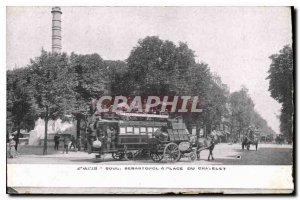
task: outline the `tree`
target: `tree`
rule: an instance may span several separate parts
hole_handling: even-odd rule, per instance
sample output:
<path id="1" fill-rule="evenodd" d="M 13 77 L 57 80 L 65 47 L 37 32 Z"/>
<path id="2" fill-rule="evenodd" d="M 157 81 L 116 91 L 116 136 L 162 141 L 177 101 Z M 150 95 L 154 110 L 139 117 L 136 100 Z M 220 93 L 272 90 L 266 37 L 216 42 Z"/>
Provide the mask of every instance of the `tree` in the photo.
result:
<path id="1" fill-rule="evenodd" d="M 148 95 L 158 95 L 163 96 L 168 95 L 173 96 L 177 95 L 182 96 L 186 95 L 191 96 L 200 96 L 200 104 L 205 112 L 201 113 L 190 113 L 183 116 L 185 121 L 188 125 L 196 123 L 198 128 L 204 123 L 209 126 L 214 125 L 219 123 L 226 110 L 225 107 L 227 99 L 225 95 L 225 90 L 214 83 L 208 65 L 203 63 L 196 63 L 194 52 L 190 49 L 186 43 L 181 42 L 177 45 L 170 41 L 166 40 L 162 40 L 155 36 L 149 36 L 138 41 L 138 44 L 131 52 L 127 60 L 128 70 L 127 83 L 130 85 L 125 87 L 133 94 Z"/>
<path id="2" fill-rule="evenodd" d="M 24 68 L 19 68 L 21 69 L 16 69 L 11 71 L 7 71 L 7 129 L 7 133 L 17 130 L 17 138 L 21 137 L 20 136 L 20 130 L 23 129 L 30 130 L 34 128 L 34 123 L 36 118 L 36 114 L 34 110 L 34 105 L 31 98 L 30 93 L 30 79 L 26 77 L 28 77 L 28 69 Z"/>
<path id="3" fill-rule="evenodd" d="M 192 65 L 187 72 L 187 77 L 185 81 L 186 88 L 190 94 L 199 96 L 199 106 L 203 111 L 200 113 L 191 113 L 184 118 L 186 123 L 188 127 L 195 126 L 198 131 L 205 126 L 207 128 L 204 130 L 209 130 L 212 123 L 210 117 L 210 110 L 214 110 L 210 106 L 214 106 L 214 102 L 211 101 L 213 96 L 211 90 L 217 87 L 211 87 L 216 85 L 213 82 L 210 70 L 207 64 L 203 63 L 197 63 Z"/>
<path id="4" fill-rule="evenodd" d="M 231 109 L 231 116 L 232 132 L 236 132 L 238 138 L 239 138 L 241 133 L 246 130 L 246 128 L 250 126 L 251 124 L 251 120 L 254 108 L 254 104 L 251 98 L 249 97 L 247 88 L 243 87 L 240 91 L 234 92 L 230 95 L 229 100 L 230 105 Z"/>
<path id="5" fill-rule="evenodd" d="M 128 83 L 130 83 L 128 81 L 132 80 L 129 73 L 128 72 L 128 67 L 125 61 L 116 60 L 118 61 L 106 60 L 104 61 L 107 71 L 108 71 L 108 75 L 109 81 L 108 79 L 108 84 L 110 87 L 110 91 L 112 95 L 124 95 L 122 96 L 130 95 L 130 87 Z"/>
<path id="6" fill-rule="evenodd" d="M 170 41 L 166 40 L 164 41 L 155 36 L 149 36 L 139 41 L 138 44 L 131 52 L 127 60 L 128 68 L 129 68 L 128 72 L 130 76 L 129 85 L 130 91 L 143 95 L 159 95 L 178 94 L 183 95 L 187 91 L 186 84 L 187 72 L 190 67 L 195 64 L 194 55 L 193 51 L 188 48 L 187 44 L 180 42 L 178 47 Z"/>
<path id="7" fill-rule="evenodd" d="M 255 109 L 252 114 L 251 123 L 252 124 L 261 131 L 262 135 L 268 136 L 272 135 L 272 136 L 276 134 L 272 129 L 272 128 L 269 127 L 266 120 L 262 118 L 262 117 Z"/>
<path id="8" fill-rule="evenodd" d="M 214 83 L 212 83 L 209 89 L 209 91 L 207 95 L 206 95 L 204 111 L 205 111 L 204 116 L 205 123 L 207 127 L 207 131 L 209 132 L 214 128 L 218 126 L 222 123 L 222 117 L 227 116 L 228 112 L 226 106 L 227 101 L 227 97 L 225 94 L 225 90 L 219 86 Z"/>
<path id="9" fill-rule="evenodd" d="M 104 92 L 108 92 L 110 89 L 109 87 L 107 66 L 105 64 L 102 58 L 98 54 L 78 55 L 72 53 L 70 57 L 70 64 L 67 71 L 68 75 L 68 80 L 65 87 L 69 88 L 64 97 L 69 99 L 67 110 L 70 113 L 75 117 L 77 124 L 77 137 L 80 137 L 81 121 L 84 120 L 87 124 L 87 117 L 94 112 L 90 110 L 91 105 L 91 101 Z"/>
<path id="10" fill-rule="evenodd" d="M 63 83 L 66 77 L 64 72 L 68 65 L 68 58 L 65 53 L 61 54 L 53 54 L 42 50 L 41 55 L 33 60 L 31 60 L 31 64 L 29 65 L 30 73 L 30 77 L 32 80 L 33 98 L 37 104 L 37 108 L 38 116 L 45 120 L 45 125 L 44 144 L 43 151 L 43 155 L 47 154 L 47 137 L 48 121 L 52 119 L 54 120 L 62 116 L 63 116 L 65 103 L 63 100 L 63 94 L 65 93 L 67 88 L 65 88 Z"/>
<path id="11" fill-rule="evenodd" d="M 269 91 L 271 92 L 271 96 L 277 101 L 282 104 L 280 119 L 281 124 L 280 125 L 280 129 L 282 133 L 286 136 L 288 140 L 292 140 L 293 134 L 293 120 L 294 112 L 293 97 L 294 93 L 293 84 L 293 50 L 290 46 L 286 45 L 283 49 L 279 51 L 279 54 L 274 54 L 269 57 L 272 62 L 268 71 L 269 75 L 266 79 L 269 79 Z"/>

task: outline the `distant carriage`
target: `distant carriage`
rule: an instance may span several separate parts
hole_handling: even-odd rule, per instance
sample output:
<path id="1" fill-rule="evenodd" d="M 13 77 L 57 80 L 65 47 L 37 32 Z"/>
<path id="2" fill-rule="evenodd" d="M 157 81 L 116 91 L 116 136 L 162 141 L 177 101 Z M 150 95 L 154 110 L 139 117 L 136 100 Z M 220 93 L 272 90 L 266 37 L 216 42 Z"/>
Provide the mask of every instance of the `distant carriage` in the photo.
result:
<path id="1" fill-rule="evenodd" d="M 245 147 L 248 150 L 250 150 L 250 146 L 253 145 L 255 146 L 256 152 L 258 148 L 258 144 L 260 131 L 253 129 L 255 128 L 250 127 L 246 130 L 248 131 L 243 135 L 242 140 L 242 149 L 243 151 Z"/>
<path id="2" fill-rule="evenodd" d="M 276 144 L 283 144 L 285 139 L 284 140 L 284 135 L 282 134 L 280 134 L 276 136 L 275 140 Z"/>

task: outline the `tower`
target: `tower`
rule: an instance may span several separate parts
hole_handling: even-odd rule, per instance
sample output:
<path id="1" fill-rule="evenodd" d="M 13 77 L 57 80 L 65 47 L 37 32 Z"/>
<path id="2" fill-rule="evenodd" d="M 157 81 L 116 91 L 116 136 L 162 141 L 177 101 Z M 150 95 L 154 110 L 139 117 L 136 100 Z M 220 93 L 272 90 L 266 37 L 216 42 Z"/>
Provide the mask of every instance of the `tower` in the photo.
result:
<path id="1" fill-rule="evenodd" d="M 61 43 L 62 38 L 61 37 L 61 13 L 62 15 L 61 8 L 59 7 L 53 7 L 51 12 L 52 14 L 52 53 L 61 53 L 62 46 Z"/>

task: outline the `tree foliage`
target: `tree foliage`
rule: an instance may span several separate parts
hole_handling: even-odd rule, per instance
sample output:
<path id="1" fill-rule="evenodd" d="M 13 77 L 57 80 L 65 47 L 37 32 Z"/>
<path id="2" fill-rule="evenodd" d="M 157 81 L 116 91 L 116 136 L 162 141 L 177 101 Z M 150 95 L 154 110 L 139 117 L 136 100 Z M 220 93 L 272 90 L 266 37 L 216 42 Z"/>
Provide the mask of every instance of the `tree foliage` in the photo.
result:
<path id="1" fill-rule="evenodd" d="M 104 92 L 104 91 L 108 91 L 107 84 L 108 86 L 108 74 L 107 67 L 104 62 L 102 58 L 97 54 L 79 55 L 72 53 L 70 57 L 70 63 L 67 70 L 68 81 L 66 82 L 66 86 L 69 90 L 65 94 L 68 100 L 68 107 L 66 108 L 66 112 L 71 113 L 75 118 L 77 122 L 77 137 L 80 137 L 81 121 L 84 120 L 87 124 L 87 117 L 93 112 L 90 110 L 91 106 L 91 101 Z"/>
<path id="2" fill-rule="evenodd" d="M 253 112 L 254 108 L 254 104 L 251 98 L 249 97 L 247 88 L 243 87 L 240 91 L 234 92 L 230 95 L 229 99 L 231 110 L 231 123 L 236 133 L 240 135 L 245 129 L 251 125 L 251 119 Z"/>
<path id="3" fill-rule="evenodd" d="M 106 67 L 108 75 L 107 77 L 108 79 L 108 86 L 112 95 L 121 95 L 126 96 L 131 94 L 130 90 L 131 88 L 130 83 L 132 83 L 132 78 L 128 72 L 128 67 L 126 62 L 118 60 L 117 61 L 109 60 L 105 60 L 104 63 Z"/>
<path id="4" fill-rule="evenodd" d="M 77 122 L 77 136 L 81 136 L 82 120 L 87 124 L 88 117 L 94 114 L 93 102 L 103 94 L 122 95 L 127 96 L 134 95 L 183 96 L 197 96 L 201 98 L 199 104 L 203 111 L 199 113 L 191 113 L 183 115 L 184 121 L 189 125 L 205 128 L 208 134 L 222 123 L 224 117 L 230 117 L 232 127 L 236 127 L 238 131 L 242 131 L 251 124 L 260 126 L 267 131 L 271 131 L 266 122 L 254 109 L 254 104 L 249 96 L 246 88 L 231 94 L 222 83 L 216 81 L 216 77 L 212 74 L 208 65 L 204 63 L 197 63 L 193 52 L 186 43 L 180 42 L 176 44 L 167 40 L 162 40 L 156 36 L 150 36 L 138 41 L 137 46 L 132 49 L 128 58 L 124 61 L 103 60 L 99 54 L 80 55 L 73 53 L 69 56 L 65 54 L 53 54 L 42 50 L 41 55 L 33 60 L 28 67 L 7 72 L 7 123 L 11 127 L 26 127 L 33 122 L 35 116 L 41 117 L 45 122 L 44 154 L 47 154 L 47 124 L 50 119 L 64 118 L 67 114 L 71 114 Z M 287 97 L 276 91 L 283 88 L 287 90 L 291 85 L 280 86 L 275 80 L 272 84 L 272 95 L 283 103 L 292 97 L 290 93 L 286 93 Z M 275 70 L 276 78 L 280 77 L 283 66 L 279 60 L 289 59 L 288 56 L 273 55 L 274 63 L 270 73 Z M 279 70 L 272 69 L 279 63 L 281 67 Z M 288 119 L 287 112 L 283 112 L 282 117 Z M 286 48 L 283 52 L 290 52 Z M 283 109 L 290 109 L 287 105 Z"/>
<path id="5" fill-rule="evenodd" d="M 288 45 L 283 47 L 283 49 L 279 51 L 279 54 L 274 54 L 269 57 L 272 62 L 268 71 L 269 75 L 266 79 L 269 79 L 269 91 L 271 92 L 271 96 L 277 101 L 282 104 L 280 119 L 281 124 L 280 127 L 281 132 L 286 136 L 288 140 L 291 140 L 293 135 L 293 120 L 294 112 L 293 97 L 294 93 L 293 84 L 293 49 Z"/>
<path id="6" fill-rule="evenodd" d="M 255 127 L 262 132 L 262 135 L 274 135 L 275 133 L 268 125 L 266 120 L 255 110 L 253 101 L 252 100 L 248 93 L 248 89 L 246 87 L 242 87 L 242 89 L 238 91 L 231 93 L 229 100 L 231 113 L 230 118 L 231 121 L 232 133 L 238 138 L 242 133 L 243 135 L 249 126 L 253 126 Z"/>
<path id="7" fill-rule="evenodd" d="M 169 40 L 164 41 L 155 36 L 151 37 L 147 37 L 143 40 L 139 40 L 138 45 L 132 50 L 130 55 L 127 60 L 129 70 L 128 71 L 132 81 L 130 83 L 131 90 L 144 95 L 152 94 L 153 95 L 158 95 L 179 94 L 184 95 L 188 89 L 185 84 L 187 79 L 188 69 L 195 64 L 194 55 L 193 51 L 188 48 L 187 44 L 180 42 L 178 47 Z"/>
<path id="8" fill-rule="evenodd" d="M 17 137 L 21 136 L 20 135 L 20 129 L 24 129 L 29 130 L 33 129 L 35 123 L 36 115 L 33 102 L 30 95 L 30 78 L 28 78 L 28 74 L 29 70 L 26 68 L 22 68 L 20 69 L 16 69 L 12 71 L 7 71 L 7 125 L 10 132 L 17 131 Z"/>
<path id="9" fill-rule="evenodd" d="M 227 111 L 225 107 L 227 100 L 225 92 L 221 87 L 214 83 L 208 65 L 204 63 L 196 63 L 194 52 L 190 49 L 186 43 L 181 42 L 177 45 L 170 41 L 166 40 L 162 40 L 155 36 L 151 37 L 147 37 L 142 40 L 139 40 L 138 44 L 132 51 L 127 61 L 128 67 L 128 73 L 132 78 L 128 80 L 130 90 L 133 94 L 152 95 L 175 95 L 182 96 L 186 95 L 191 96 L 200 96 L 200 105 L 202 105 L 203 113 L 198 114 L 192 113 L 183 117 L 187 123 L 196 124 L 199 126 L 203 125 L 204 123 L 209 126 L 206 130 L 210 131 L 212 126 L 221 123 L 221 117 L 225 115 Z"/>
<path id="10" fill-rule="evenodd" d="M 68 67 L 68 59 L 66 54 L 52 54 L 42 50 L 41 55 L 33 60 L 32 59 L 29 67 L 30 71 L 30 77 L 32 82 L 32 86 L 33 98 L 37 105 L 36 109 L 39 117 L 45 120 L 45 132 L 43 153 L 47 155 L 47 137 L 48 121 L 51 119 L 55 120 L 63 115 L 64 111 L 64 101 L 63 94 L 67 91 L 62 82 L 64 82 L 65 76 L 64 70 Z"/>

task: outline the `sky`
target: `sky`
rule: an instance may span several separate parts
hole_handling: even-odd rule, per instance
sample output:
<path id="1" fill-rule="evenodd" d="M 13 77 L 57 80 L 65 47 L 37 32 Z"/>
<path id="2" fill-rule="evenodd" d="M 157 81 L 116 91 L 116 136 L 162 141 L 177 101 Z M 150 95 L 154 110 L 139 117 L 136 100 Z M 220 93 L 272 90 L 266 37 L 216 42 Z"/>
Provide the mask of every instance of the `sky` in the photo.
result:
<path id="1" fill-rule="evenodd" d="M 125 60 L 129 55 L 132 48 L 136 46 L 139 39 L 143 39 L 147 36 L 158 36 L 164 40 L 169 40 L 177 44 L 181 41 L 187 43 L 190 49 L 194 50 L 197 61 L 207 63 L 212 71 L 217 73 L 221 78 L 223 83 L 227 84 L 232 92 L 239 90 L 243 84 L 249 89 L 249 93 L 255 104 L 255 109 L 267 120 L 268 124 L 275 132 L 279 133 L 279 117 L 281 105 L 272 98 L 268 90 L 269 82 L 265 79 L 268 75 L 267 71 L 271 63 L 269 56 L 278 52 L 284 45 L 292 44 L 292 30 L 290 12 L 289 7 L 62 7 L 62 51 L 69 53 L 73 52 L 81 54 L 98 53 L 103 59 L 116 60 Z M 6 57 L 7 69 L 11 69 L 26 66 L 32 58 L 38 57 L 42 48 L 51 52 L 51 22 L 52 18 L 51 7 L 7 7 L 6 30 L 7 28 L 6 46 L 7 52 Z"/>

